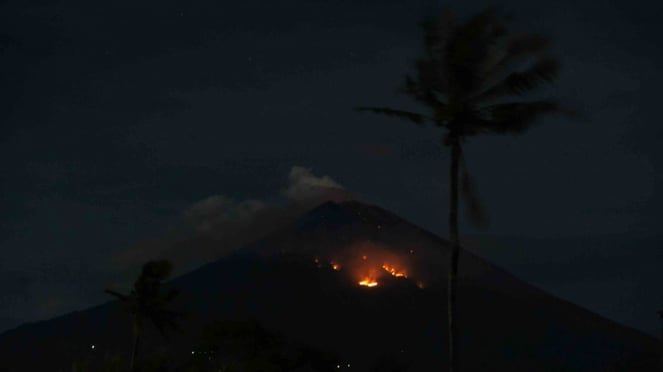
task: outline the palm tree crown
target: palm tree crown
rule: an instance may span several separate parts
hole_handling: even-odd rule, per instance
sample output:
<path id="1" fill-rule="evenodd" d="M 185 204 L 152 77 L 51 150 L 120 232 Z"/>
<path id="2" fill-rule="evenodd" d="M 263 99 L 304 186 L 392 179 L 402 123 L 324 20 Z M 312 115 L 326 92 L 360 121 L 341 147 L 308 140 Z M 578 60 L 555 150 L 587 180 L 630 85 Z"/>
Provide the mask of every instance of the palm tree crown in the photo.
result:
<path id="1" fill-rule="evenodd" d="M 504 22 L 493 9 L 487 9 L 463 24 L 458 25 L 453 15 L 448 12 L 441 17 L 428 19 L 422 23 L 425 39 L 425 56 L 416 62 L 416 77 L 407 76 L 401 91 L 429 107 L 432 111 L 431 115 L 379 107 L 357 107 L 363 111 L 370 111 L 403 118 L 420 125 L 428 122 L 447 130 L 444 143 L 449 146 L 451 137 L 461 139 L 483 133 L 522 133 L 542 115 L 555 112 L 572 113 L 561 108 L 556 100 L 536 100 L 524 102 L 503 102 L 505 99 L 531 92 L 545 82 L 551 82 L 558 76 L 559 64 L 557 60 L 541 53 L 551 44 L 547 38 L 538 34 L 509 32 Z"/>
<path id="2" fill-rule="evenodd" d="M 169 277 L 173 269 L 172 263 L 166 260 L 159 261 L 150 261 L 143 266 L 141 274 L 134 284 L 134 287 L 129 295 L 124 295 L 107 288 L 106 293 L 113 295 L 122 301 L 125 305 L 130 313 L 135 316 L 141 327 L 144 320 L 150 320 L 163 336 L 167 329 L 178 329 L 178 321 L 184 315 L 183 313 L 166 309 L 169 303 L 173 301 L 179 293 L 176 289 L 171 289 L 166 293 L 161 293 L 161 286 L 163 281 Z"/>

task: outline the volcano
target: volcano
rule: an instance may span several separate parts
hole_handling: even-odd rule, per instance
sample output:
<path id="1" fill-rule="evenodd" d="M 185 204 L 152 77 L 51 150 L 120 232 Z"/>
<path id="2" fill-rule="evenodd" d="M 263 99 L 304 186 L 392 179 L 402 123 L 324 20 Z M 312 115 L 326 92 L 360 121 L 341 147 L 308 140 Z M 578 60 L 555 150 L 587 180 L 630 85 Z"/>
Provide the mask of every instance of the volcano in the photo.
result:
<path id="1" fill-rule="evenodd" d="M 447 273 L 451 247 L 447 241 L 378 207 L 351 201 L 341 203 L 327 202 L 311 210 L 292 225 L 255 242 L 232 254 L 172 280 L 166 284 L 183 292 L 175 305 L 193 315 L 182 325 L 183 332 L 164 339 L 148 327 L 142 354 L 147 355 L 166 350 L 176 365 L 184 365 L 193 352 L 204 325 L 213 320 L 254 319 L 269 329 L 338 355 L 338 368 L 360 371 L 397 369 L 373 369 L 378 360 L 397 360 L 402 370 L 415 371 L 447 370 Z M 659 340 L 609 320 L 532 286 L 465 250 L 460 251 L 458 307 L 461 371 L 654 371 L 657 367 Z M 0 335 L 0 371 L 71 371 L 72 361 L 83 359 L 96 360 L 111 352 L 129 353 L 131 336 L 130 320 L 116 301 L 49 320 L 21 326 Z"/>

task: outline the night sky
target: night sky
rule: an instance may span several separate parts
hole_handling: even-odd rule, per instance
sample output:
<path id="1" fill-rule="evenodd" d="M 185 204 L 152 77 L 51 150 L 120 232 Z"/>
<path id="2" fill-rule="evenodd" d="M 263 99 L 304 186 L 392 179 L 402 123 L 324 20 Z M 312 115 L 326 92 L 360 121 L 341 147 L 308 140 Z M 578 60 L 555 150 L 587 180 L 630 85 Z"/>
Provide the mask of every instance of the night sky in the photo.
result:
<path id="1" fill-rule="evenodd" d="M 0 0 L 0 330 L 108 301 L 104 286 L 128 287 L 144 259 L 163 253 L 173 256 L 181 272 L 227 253 L 267 230 L 322 200 L 357 198 L 380 206 L 442 236 L 447 236 L 448 151 L 439 144 L 442 133 L 390 118 L 352 111 L 352 106 L 387 106 L 415 110 L 425 109 L 397 91 L 422 49 L 421 19 L 442 4 L 464 18 L 490 5 L 499 5 L 515 30 L 542 32 L 554 40 L 552 52 L 563 64 L 557 83 L 541 91 L 582 112 L 582 119 L 548 118 L 522 136 L 489 136 L 469 140 L 465 155 L 491 222 L 485 231 L 474 230 L 462 220 L 461 235 L 548 240 L 619 236 L 643 237 L 649 246 L 615 247 L 609 257 L 593 251 L 606 268 L 663 258 L 656 237 L 663 214 L 663 195 L 655 186 L 661 182 L 660 88 L 663 84 L 663 55 L 660 49 L 662 2 L 565 0 L 551 1 L 451 2 L 389 0 L 177 1 L 34 1 Z M 643 271 L 635 263 L 616 278 L 595 281 L 581 305 L 653 334 L 657 331 L 656 308 L 621 313 L 608 308 L 630 289 L 619 286 Z M 540 255 L 556 266 L 547 270 L 581 278 L 599 267 L 565 264 L 569 246 Z M 545 287 L 557 295 L 571 297 L 574 284 L 549 278 Z M 487 258 L 508 266 L 510 256 L 483 250 Z M 520 278 L 536 282 L 537 269 L 523 269 Z M 648 294 L 663 301 L 661 285 L 650 285 L 659 292 Z M 209 241 L 227 241 L 223 248 Z"/>

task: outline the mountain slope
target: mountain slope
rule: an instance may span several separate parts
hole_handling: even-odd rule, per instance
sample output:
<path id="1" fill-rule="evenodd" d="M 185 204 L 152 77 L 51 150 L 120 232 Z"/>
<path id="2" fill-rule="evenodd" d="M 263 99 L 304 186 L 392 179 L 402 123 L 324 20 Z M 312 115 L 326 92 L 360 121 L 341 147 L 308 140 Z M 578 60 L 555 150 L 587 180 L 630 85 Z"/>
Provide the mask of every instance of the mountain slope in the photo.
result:
<path id="1" fill-rule="evenodd" d="M 329 203 L 316 207 L 290 227 L 258 241 L 230 256 L 209 264 L 173 280 L 167 285 L 181 289 L 183 294 L 178 306 L 194 314 L 184 325 L 186 332 L 164 341 L 152 330 L 146 335 L 145 354 L 167 349 L 175 364 L 185 363 L 194 349 L 203 324 L 215 319 L 256 319 L 269 328 L 341 356 L 343 365 L 351 364 L 353 370 L 367 370 L 381 357 L 394 354 L 411 365 L 410 371 L 444 370 L 446 360 L 446 273 L 449 254 L 448 242 L 380 208 L 356 202 Z M 516 371 L 603 371 L 618 367 L 645 371 L 656 366 L 656 339 L 608 320 L 563 300 L 553 297 L 463 250 L 461 254 L 459 305 L 462 371 L 510 370 Z M 105 352 L 129 349 L 130 321 L 116 303 L 110 303 L 81 312 L 15 329 L 0 336 L 0 363 L 6 363 L 6 371 L 40 371 L 46 365 L 55 370 L 70 370 L 73 358 L 101 359 Z M 374 287 L 362 286 L 359 282 L 374 283 Z"/>

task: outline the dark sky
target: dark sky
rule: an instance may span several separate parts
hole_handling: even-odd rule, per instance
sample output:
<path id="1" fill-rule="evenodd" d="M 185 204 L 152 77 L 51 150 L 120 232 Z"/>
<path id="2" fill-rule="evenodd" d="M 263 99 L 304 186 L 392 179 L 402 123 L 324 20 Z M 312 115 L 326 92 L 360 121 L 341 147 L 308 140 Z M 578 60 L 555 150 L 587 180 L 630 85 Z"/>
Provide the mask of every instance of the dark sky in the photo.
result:
<path id="1" fill-rule="evenodd" d="M 564 66 L 556 85 L 543 91 L 582 111 L 586 120 L 546 119 L 525 135 L 471 139 L 465 154 L 492 222 L 483 233 L 461 224 L 462 233 L 547 239 L 618 234 L 645 236 L 657 235 L 662 218 L 661 163 L 660 88 L 663 82 L 663 56 L 659 49 L 661 3 L 641 1 L 600 2 L 584 0 L 435 3 L 431 1 L 362 0 L 204 1 L 6 1 L 0 3 L 0 329 L 82 308 L 106 300 L 101 290 L 106 285 L 126 286 L 147 252 L 170 252 L 181 258 L 180 271 L 195 266 L 247 241 L 250 227 L 261 231 L 275 216 L 284 221 L 320 199 L 358 195 L 446 237 L 448 154 L 439 144 L 440 133 L 388 118 L 352 111 L 354 105 L 374 105 L 421 109 L 397 90 L 421 50 L 420 19 L 438 5 L 448 5 L 463 17 L 492 4 L 501 6 L 516 30 L 544 32 L 554 40 L 553 52 Z M 216 227 L 231 231 L 229 246 L 217 250 L 205 234 Z M 629 251 L 633 258 L 640 254 L 636 247 Z"/>

